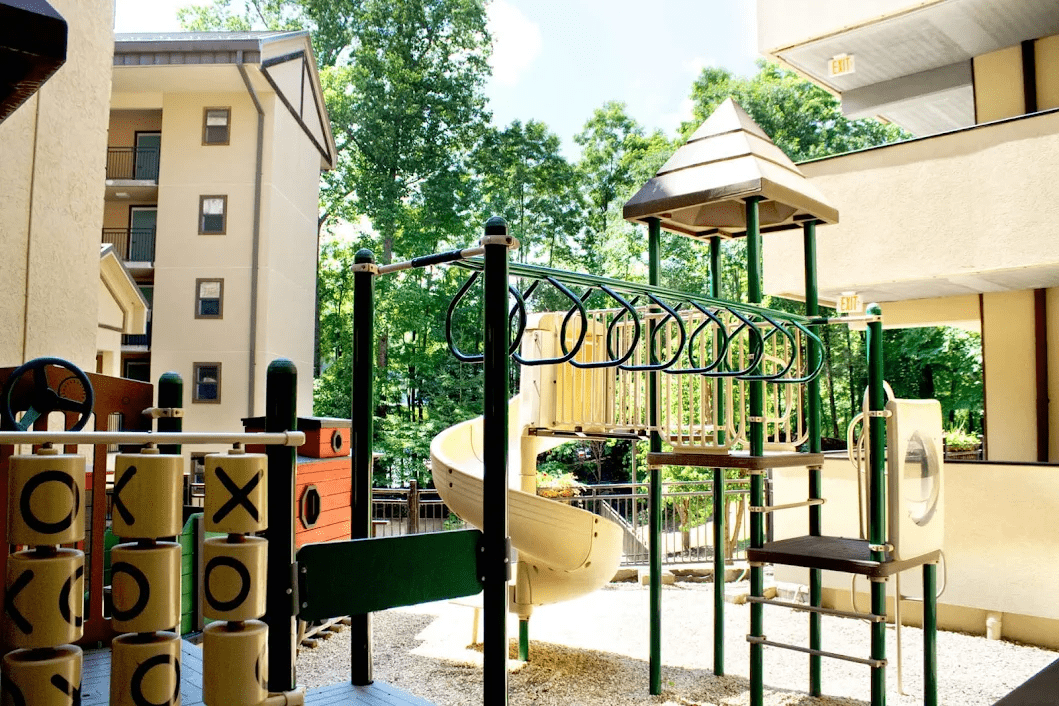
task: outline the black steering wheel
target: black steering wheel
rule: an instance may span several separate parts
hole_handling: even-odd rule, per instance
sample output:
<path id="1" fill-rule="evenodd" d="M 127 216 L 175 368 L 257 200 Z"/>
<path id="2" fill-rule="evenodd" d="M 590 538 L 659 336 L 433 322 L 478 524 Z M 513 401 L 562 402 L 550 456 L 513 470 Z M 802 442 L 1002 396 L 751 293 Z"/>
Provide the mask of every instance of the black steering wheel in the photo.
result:
<path id="1" fill-rule="evenodd" d="M 85 427 L 93 410 L 94 391 L 87 375 L 75 365 L 63 359 L 52 357 L 41 357 L 29 361 L 14 370 L 0 392 L 0 413 L 5 428 L 27 431 L 37 419 L 54 411 L 79 413 L 80 417 L 68 431 L 78 431 Z M 82 400 L 61 395 L 48 384 L 47 366 L 61 367 L 72 374 L 59 384 L 61 390 L 70 380 L 80 383 Z M 32 388 L 28 396 L 29 405 L 21 420 L 16 420 L 12 405 L 12 397 L 18 382 L 27 373 L 33 374 Z"/>

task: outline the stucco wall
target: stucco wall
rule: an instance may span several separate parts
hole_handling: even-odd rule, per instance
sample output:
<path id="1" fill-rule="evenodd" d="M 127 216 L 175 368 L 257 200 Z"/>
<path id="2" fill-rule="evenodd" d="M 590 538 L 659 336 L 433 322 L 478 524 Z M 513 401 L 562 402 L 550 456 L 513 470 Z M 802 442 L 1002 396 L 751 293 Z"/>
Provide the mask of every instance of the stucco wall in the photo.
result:
<path id="1" fill-rule="evenodd" d="M 69 23 L 67 63 L 43 86 L 40 92 L 0 125 L 0 152 L 4 156 L 0 175 L 0 244 L 5 255 L 0 261 L 0 294 L 6 304 L 0 308 L 0 365 L 15 365 L 39 355 L 62 356 L 89 370 L 95 369 L 99 266 L 99 235 L 102 219 L 104 164 L 113 46 L 113 0 L 53 0 L 52 5 Z"/>
<path id="2" fill-rule="evenodd" d="M 1022 52 L 1021 46 L 1017 45 L 973 58 L 973 67 L 976 122 L 982 123 L 1023 114 L 1025 110 L 1025 97 L 1023 87 Z"/>
<path id="3" fill-rule="evenodd" d="M 262 265 L 268 269 L 261 281 L 263 334 L 257 365 L 263 371 L 273 359 L 280 356 L 291 358 L 298 370 L 298 414 L 312 415 L 313 346 L 315 311 L 317 221 L 319 207 L 320 155 L 282 104 L 273 97 L 270 109 L 271 143 L 266 153 L 266 177 L 263 183 Z"/>
<path id="4" fill-rule="evenodd" d="M 1007 461 L 1037 461 L 1036 404 L 1034 291 L 986 293 L 983 298 L 983 355 L 986 432 L 985 446 L 988 459 Z"/>
<path id="5" fill-rule="evenodd" d="M 949 463 L 945 470 L 945 537 L 943 546 L 948 586 L 940 601 L 939 623 L 942 627 L 983 633 L 986 611 L 1004 612 L 1004 636 L 1059 648 L 1059 604 L 1053 599 L 1053 589 L 1059 582 L 1059 527 L 1048 520 L 1059 511 L 1059 467 L 1043 465 L 994 465 L 983 463 Z M 828 457 L 823 472 L 823 534 L 852 537 L 858 536 L 856 487 L 853 468 L 844 457 Z M 773 473 L 776 503 L 800 501 L 806 499 L 806 473 L 804 469 L 778 469 Z M 806 509 L 774 513 L 777 539 L 808 534 Z M 850 575 L 824 571 L 825 602 L 840 607 L 849 607 Z M 910 570 L 902 573 L 902 594 L 921 595 L 921 570 Z M 776 566 L 776 580 L 807 583 L 808 570 Z M 863 611 L 869 604 L 867 581 L 857 580 L 858 605 Z M 920 612 L 914 603 L 905 603 L 902 608 L 914 624 Z M 892 599 L 895 588 L 891 579 L 887 590 Z"/>
<path id="6" fill-rule="evenodd" d="M 115 110 L 110 113 L 108 137 L 108 147 L 135 147 L 136 132 L 160 131 L 162 127 L 162 116 L 161 111 L 153 110 Z"/>
<path id="7" fill-rule="evenodd" d="M 1049 288 L 1046 292 L 1046 311 L 1047 351 L 1049 410 L 1049 461 L 1054 462 L 1059 462 L 1059 288 Z"/>
<path id="8" fill-rule="evenodd" d="M 152 380 L 169 370 L 179 372 L 185 380 L 185 430 L 237 430 L 247 411 L 249 328 L 249 285 L 252 239 L 253 178 L 256 144 L 256 114 L 247 94 L 222 94 L 166 93 L 163 100 L 158 209 L 152 349 Z M 195 281 L 199 278 L 224 278 L 223 319 L 194 319 Z M 221 404 L 193 403 L 193 366 L 194 362 L 222 363 Z M 224 146 L 202 146 L 203 107 L 207 106 L 232 106 L 230 145 Z M 226 233 L 222 235 L 198 235 L 199 198 L 204 195 L 227 195 Z"/>
<path id="9" fill-rule="evenodd" d="M 990 273 L 1029 275 L 1028 267 L 1059 264 L 1059 199 L 1041 197 L 1059 183 L 1059 113 L 1049 113 L 799 165 L 801 170 L 840 212 L 840 222 L 817 230 L 820 296 L 828 299 L 845 290 L 860 291 L 868 302 L 876 296 L 871 290 L 897 293 L 879 297 L 884 301 L 932 296 L 952 296 L 1004 288 L 989 281 Z M 768 234 L 764 238 L 765 291 L 780 295 L 801 294 L 804 288 L 801 231 Z M 931 281 L 929 293 L 917 283 Z"/>

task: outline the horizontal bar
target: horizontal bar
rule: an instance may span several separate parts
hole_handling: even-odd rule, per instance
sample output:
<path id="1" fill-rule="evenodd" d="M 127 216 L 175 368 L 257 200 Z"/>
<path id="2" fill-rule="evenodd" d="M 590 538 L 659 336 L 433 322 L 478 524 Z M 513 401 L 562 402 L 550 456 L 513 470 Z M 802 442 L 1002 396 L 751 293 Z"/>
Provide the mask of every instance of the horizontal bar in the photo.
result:
<path id="1" fill-rule="evenodd" d="M 872 622 L 885 622 L 885 616 L 868 613 L 853 612 L 814 606 L 805 604 L 772 600 L 763 597 L 749 596 L 746 600 L 751 603 L 758 603 L 766 605 L 772 605 L 801 611 L 838 617 L 862 619 Z"/>
<path id="2" fill-rule="evenodd" d="M 819 317 L 811 319 L 811 324 L 817 325 L 826 324 L 872 323 L 883 321 L 881 315 L 872 315 L 862 314 L 860 315 L 852 315 L 832 317 Z"/>
<path id="3" fill-rule="evenodd" d="M 765 639 L 748 635 L 746 640 L 753 644 L 757 644 L 789 650 L 817 656 L 825 657 L 862 664 L 875 668 L 881 668 L 887 666 L 887 660 L 881 659 L 862 658 L 830 652 L 770 641 Z"/>
<path id="4" fill-rule="evenodd" d="M 0 432 L 0 444 L 105 444 L 246 444 L 300 446 L 305 443 L 305 433 L 300 431 L 265 433 L 153 432 L 37 431 L 12 432 Z"/>
<path id="5" fill-rule="evenodd" d="M 477 246 L 469 248 L 453 250 L 416 257 L 409 260 L 378 267 L 378 274 L 381 275 L 409 269 L 426 267 L 484 255 L 485 247 Z"/>
<path id="6" fill-rule="evenodd" d="M 811 499 L 806 501 L 784 504 L 768 506 L 752 506 L 749 508 L 750 512 L 764 513 L 768 513 L 780 510 L 822 505 L 825 503 L 825 499 Z"/>
<path id="7" fill-rule="evenodd" d="M 511 277 L 528 277 L 538 279 L 551 277 L 565 284 L 574 284 L 591 287 L 607 286 L 619 291 L 645 295 L 652 294 L 660 297 L 698 303 L 707 306 L 722 307 L 759 315 L 766 315 L 780 320 L 811 325 L 815 323 L 826 323 L 826 320 L 812 319 L 808 317 L 751 305 L 706 297 L 701 295 L 663 287 L 625 281 L 593 275 L 572 272 L 522 263 L 510 262 L 509 273 Z M 478 259 L 455 262 L 458 266 L 473 270 L 480 271 L 484 269 L 484 262 Z"/>

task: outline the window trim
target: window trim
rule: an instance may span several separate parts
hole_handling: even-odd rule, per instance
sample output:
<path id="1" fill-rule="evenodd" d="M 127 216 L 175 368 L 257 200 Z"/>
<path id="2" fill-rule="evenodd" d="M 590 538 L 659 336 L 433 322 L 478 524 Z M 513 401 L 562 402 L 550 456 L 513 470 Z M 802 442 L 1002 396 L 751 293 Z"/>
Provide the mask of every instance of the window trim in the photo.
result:
<path id="1" fill-rule="evenodd" d="M 192 402 L 198 404 L 221 404 L 222 366 L 221 362 L 196 362 L 192 364 L 193 368 L 192 373 Z M 203 399 L 198 396 L 199 375 L 199 370 L 204 367 L 215 367 L 217 371 L 217 395 L 215 399 Z"/>
<path id="2" fill-rule="evenodd" d="M 194 319 L 223 319 L 224 285 L 224 278 L 214 278 L 196 278 L 195 285 Z M 215 315 L 201 313 L 201 303 L 203 300 L 201 296 L 201 285 L 208 282 L 215 282 L 220 284 L 220 292 L 218 298 L 218 313 Z"/>
<path id="3" fill-rule="evenodd" d="M 198 235 L 226 235 L 227 223 L 227 204 L 228 196 L 225 194 L 214 194 L 210 195 L 200 195 L 198 214 Z M 206 199 L 221 199 L 223 202 L 222 224 L 220 231 L 204 231 L 205 220 L 204 205 Z"/>
<path id="4" fill-rule="evenodd" d="M 231 118 L 232 110 L 230 106 L 208 106 L 203 108 L 202 131 L 202 146 L 226 146 L 230 145 L 231 131 Z M 221 110 L 226 111 L 227 115 L 227 139 L 223 142 L 213 142 L 207 141 L 207 119 L 209 111 L 219 111 Z"/>

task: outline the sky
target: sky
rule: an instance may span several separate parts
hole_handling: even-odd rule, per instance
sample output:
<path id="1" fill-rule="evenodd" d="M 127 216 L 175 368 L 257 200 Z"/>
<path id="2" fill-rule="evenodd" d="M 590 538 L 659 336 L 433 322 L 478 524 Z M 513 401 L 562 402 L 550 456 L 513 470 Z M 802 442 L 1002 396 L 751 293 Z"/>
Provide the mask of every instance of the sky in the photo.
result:
<path id="1" fill-rule="evenodd" d="M 756 56 L 755 0 L 493 0 L 489 6 L 490 28 L 494 37 L 493 76 L 485 88 L 495 124 L 503 126 L 514 120 L 540 120 L 562 139 L 566 156 L 573 159 L 579 152 L 573 140 L 595 109 L 612 99 L 625 102 L 631 115 L 649 130 L 660 129 L 672 138 L 681 122 L 691 117 L 690 87 L 704 66 L 722 66 L 739 75 L 753 74 Z M 179 31 L 175 10 L 195 0 L 116 0 L 116 32 Z"/>

